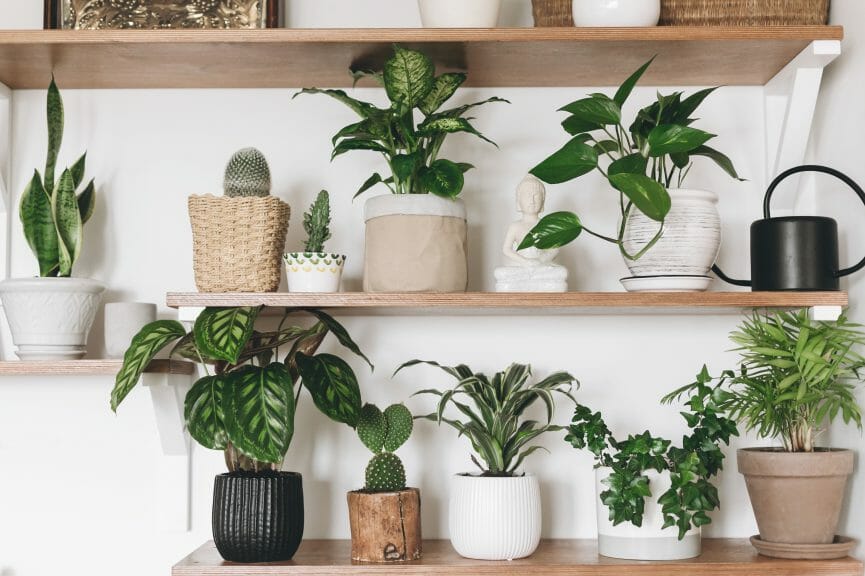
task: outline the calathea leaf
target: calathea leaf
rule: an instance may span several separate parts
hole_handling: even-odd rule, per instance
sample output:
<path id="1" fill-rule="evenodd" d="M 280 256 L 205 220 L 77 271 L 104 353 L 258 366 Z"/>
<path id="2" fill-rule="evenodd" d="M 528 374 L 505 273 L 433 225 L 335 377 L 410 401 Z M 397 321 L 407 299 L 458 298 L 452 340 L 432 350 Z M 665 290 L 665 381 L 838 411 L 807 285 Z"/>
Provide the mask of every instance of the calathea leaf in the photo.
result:
<path id="1" fill-rule="evenodd" d="M 618 124 L 621 120 L 621 111 L 619 105 L 611 99 L 603 95 L 597 95 L 573 102 L 561 108 L 560 111 L 565 111 L 585 122 L 602 125 L 613 125 Z"/>
<path id="2" fill-rule="evenodd" d="M 203 377 L 196 382 L 186 395 L 184 406 L 184 416 L 187 429 L 195 441 L 208 449 L 217 450 L 224 450 L 227 446 L 228 437 L 225 429 L 224 408 L 224 391 L 229 374 Z"/>
<path id="3" fill-rule="evenodd" d="M 423 53 L 395 46 L 393 56 L 385 64 L 383 74 L 386 92 L 391 101 L 404 111 L 417 107 L 431 91 L 433 87 L 435 70 L 432 61 Z"/>
<path id="4" fill-rule="evenodd" d="M 467 77 L 465 73 L 446 73 L 435 78 L 432 88 L 426 96 L 420 103 L 418 107 L 424 115 L 429 116 L 438 110 L 446 101 L 452 97 L 455 92 L 465 81 Z"/>
<path id="5" fill-rule="evenodd" d="M 309 356 L 299 352 L 296 357 L 297 366 L 301 376 L 303 384 L 309 391 L 315 404 L 322 413 L 335 421 L 347 424 L 353 428 L 356 428 L 361 408 L 361 395 L 355 374 L 349 365 L 337 356 L 329 354 L 319 354 L 315 356 Z"/>
<path id="6" fill-rule="evenodd" d="M 195 344 L 195 335 L 191 331 L 176 342 L 169 355 L 170 358 L 178 357 L 195 362 L 210 364 L 215 364 L 217 360 L 208 357 L 200 353 Z"/>
<path id="7" fill-rule="evenodd" d="M 595 169 L 598 164 L 598 153 L 593 147 L 586 144 L 583 139 L 584 135 L 578 135 L 545 160 L 533 168 L 530 173 L 549 184 L 557 184 L 569 181 L 585 174 Z"/>
<path id="8" fill-rule="evenodd" d="M 252 334 L 255 322 L 262 307 L 234 307 L 232 308 L 206 308 L 197 318 L 193 329 L 196 346 L 205 356 L 222 360 L 235 364 Z"/>
<path id="9" fill-rule="evenodd" d="M 82 223 L 85 224 L 91 217 L 94 211 L 96 201 L 94 180 L 92 178 L 91 180 L 82 192 L 78 195 L 77 199 L 78 207 Z"/>
<path id="10" fill-rule="evenodd" d="M 652 64 L 656 57 L 652 57 L 652 58 L 631 75 L 621 86 L 617 91 L 613 99 L 617 105 L 621 108 L 628 99 L 634 88 L 648 68 Z"/>
<path id="11" fill-rule="evenodd" d="M 58 237 L 59 261 L 59 276 L 66 277 L 71 275 L 72 266 L 77 259 L 81 250 L 83 226 L 76 196 L 71 172 L 68 168 L 63 173 L 52 198 L 52 213 Z"/>
<path id="12" fill-rule="evenodd" d="M 20 200 L 19 215 L 28 244 L 37 258 L 41 277 L 56 275 L 59 265 L 59 255 L 58 236 L 54 221 L 51 204 L 51 198 L 43 188 L 42 179 L 37 170 L 24 191 Z"/>
<path id="13" fill-rule="evenodd" d="M 608 169 L 608 174 L 612 175 L 624 173 L 638 174 L 645 175 L 648 164 L 648 159 L 638 153 L 635 153 L 618 159 L 611 163 Z"/>
<path id="14" fill-rule="evenodd" d="M 353 340 L 347 330 L 336 320 L 333 317 L 322 311 L 317 309 L 310 309 L 306 311 L 314 316 L 336 337 L 340 344 L 367 362 L 371 369 L 374 370 L 374 366 L 367 357 L 362 352 L 357 344 Z"/>
<path id="15" fill-rule="evenodd" d="M 649 154 L 653 157 L 659 157 L 669 154 L 688 153 L 696 149 L 715 137 L 715 135 L 696 129 L 684 126 L 667 124 L 655 127 L 648 135 Z"/>
<path id="16" fill-rule="evenodd" d="M 740 178 L 731 160 L 724 154 L 708 146 L 703 145 L 689 152 L 690 156 L 701 156 L 709 158 L 725 171 L 730 176 L 738 180 L 743 181 L 744 179 Z"/>
<path id="17" fill-rule="evenodd" d="M 549 249 L 561 247 L 575 240 L 581 233 L 583 228 L 578 216 L 571 212 L 556 212 L 544 216 L 526 236 L 518 246 L 519 250 L 531 247 L 542 249 Z"/>
<path id="18" fill-rule="evenodd" d="M 669 212 L 671 205 L 671 199 L 666 189 L 656 181 L 646 176 L 639 174 L 622 173 L 607 176 L 614 188 L 623 192 L 634 205 L 650 219 L 661 222 Z"/>
<path id="19" fill-rule="evenodd" d="M 62 142 L 64 127 L 64 109 L 61 95 L 52 74 L 52 78 L 47 95 L 48 146 L 45 172 L 44 187 L 49 196 L 53 195 L 55 183 L 55 171 L 57 159 Z"/>
<path id="20" fill-rule="evenodd" d="M 111 394 L 111 407 L 114 412 L 119 405 L 138 382 L 142 373 L 154 358 L 156 354 L 170 343 L 184 336 L 186 331 L 181 323 L 171 320 L 158 320 L 143 327 L 133 338 L 124 356 L 123 364 L 115 379 L 115 385 Z"/>
<path id="21" fill-rule="evenodd" d="M 443 159 L 438 159 L 432 163 L 427 167 L 422 167 L 418 173 L 420 183 L 423 189 L 438 196 L 449 198 L 455 198 L 462 191 L 464 184 L 464 179 L 463 170 L 455 163 L 451 161 Z"/>
<path id="22" fill-rule="evenodd" d="M 323 94 L 339 101 L 346 105 L 350 108 L 362 118 L 367 118 L 374 114 L 378 109 L 373 105 L 369 103 L 357 100 L 348 96 L 343 90 L 335 90 L 312 88 L 305 88 L 293 95 L 293 99 L 302 94 Z"/>

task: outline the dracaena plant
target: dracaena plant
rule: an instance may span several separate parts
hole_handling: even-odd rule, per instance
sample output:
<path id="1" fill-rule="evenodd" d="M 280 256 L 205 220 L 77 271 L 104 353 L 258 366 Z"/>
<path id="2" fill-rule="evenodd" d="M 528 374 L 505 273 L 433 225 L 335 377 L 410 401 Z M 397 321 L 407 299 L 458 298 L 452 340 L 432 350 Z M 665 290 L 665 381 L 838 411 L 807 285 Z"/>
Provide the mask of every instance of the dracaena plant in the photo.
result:
<path id="1" fill-rule="evenodd" d="M 506 101 L 495 97 L 483 101 L 440 110 L 466 80 L 466 73 L 446 73 L 436 76 L 434 63 L 424 53 L 395 46 L 393 55 L 384 65 L 383 70 L 354 72 L 355 77 L 371 76 L 384 87 L 391 104 L 386 108 L 380 108 L 371 103 L 356 100 L 341 90 L 307 88 L 296 94 L 325 94 L 345 104 L 359 116 L 360 120 L 341 129 L 333 138 L 332 159 L 347 152 L 359 150 L 381 153 L 390 168 L 390 175 L 374 174 L 366 180 L 355 195 L 359 195 L 379 184 L 385 184 L 393 194 L 421 194 L 430 193 L 451 199 L 459 195 L 464 185 L 464 173 L 473 166 L 439 157 L 440 150 L 448 134 L 460 132 L 468 133 L 492 143 L 477 130 L 465 115 L 471 110 L 486 103 Z"/>
<path id="2" fill-rule="evenodd" d="M 655 102 L 639 111 L 634 121 L 626 129 L 621 112 L 637 83 L 652 63 L 653 59 L 641 67 L 623 83 L 612 98 L 603 93 L 595 93 L 560 108 L 569 115 L 561 124 L 571 138 L 565 145 L 531 170 L 532 174 L 549 184 L 562 184 L 597 170 L 608 181 L 621 213 L 621 221 L 615 234 L 603 234 L 586 227 L 577 214 L 570 212 L 558 212 L 547 215 L 528 233 L 518 248 L 536 247 L 542 249 L 558 248 L 572 242 L 584 232 L 616 245 L 625 258 L 637 260 L 658 241 L 663 233 L 663 224 L 672 204 L 668 189 L 673 186 L 681 187 L 696 157 L 705 157 L 713 161 L 732 177 L 738 179 L 738 175 L 729 157 L 706 145 L 715 135 L 693 127 L 695 120 L 692 116 L 703 102 L 716 88 L 703 89 L 685 98 L 681 91 L 668 95 L 658 94 Z M 638 210 L 650 219 L 659 223 L 657 234 L 634 254 L 628 252 L 623 243 L 628 217 L 633 210 Z"/>
<path id="3" fill-rule="evenodd" d="M 114 411 L 136 385 L 146 367 L 160 350 L 171 349 L 171 356 L 194 361 L 203 366 L 206 374 L 195 383 L 185 397 L 185 422 L 190 435 L 205 448 L 224 451 L 230 472 L 257 472 L 280 469 L 293 436 L 295 414 L 302 387 L 307 389 L 316 407 L 333 420 L 356 428 L 361 410 L 361 398 L 356 375 L 350 366 L 335 354 L 315 353 L 329 332 L 333 334 L 342 346 L 369 362 L 342 325 L 322 311 L 304 310 L 317 321 L 310 326 L 285 326 L 290 310 L 286 311 L 277 329 L 272 331 L 259 331 L 254 329 L 261 307 L 238 307 L 234 308 L 206 308 L 198 317 L 190 333 L 177 321 L 159 320 L 145 326 L 133 339 L 126 353 L 111 395 L 111 406 Z M 279 353 L 281 348 L 289 350 L 282 359 Z"/>
<path id="4" fill-rule="evenodd" d="M 680 541 L 692 527 L 698 527 L 711 523 L 708 513 L 719 507 L 718 491 L 711 481 L 722 469 L 725 456 L 720 444 L 728 445 L 731 437 L 739 435 L 735 422 L 726 416 L 723 405 L 726 394 L 719 383 L 712 386 L 712 380 L 705 366 L 694 383 L 664 398 L 662 402 L 669 403 L 686 392 L 690 394 L 686 402 L 687 410 L 681 413 L 690 429 L 690 434 L 683 436 L 681 447 L 674 446 L 670 440 L 654 436 L 648 431 L 619 440 L 614 437 L 600 413 L 578 404 L 565 440 L 578 449 L 587 449 L 594 455 L 596 466 L 610 468 L 610 475 L 602 481 L 606 488 L 599 496 L 609 511 L 609 519 L 615 526 L 625 522 L 642 527 L 646 498 L 656 497 L 664 518 L 664 528 L 676 526 Z M 645 473 L 650 470 L 670 473 L 671 487 L 662 494 L 653 495 L 649 477 Z"/>
<path id="5" fill-rule="evenodd" d="M 438 396 L 438 404 L 435 412 L 419 417 L 436 422 L 448 424 L 470 440 L 474 453 L 470 459 L 481 471 L 483 476 L 515 476 L 525 458 L 543 447 L 531 444 L 544 433 L 562 430 L 561 426 L 552 424 L 555 405 L 555 393 L 574 401 L 571 391 L 580 384 L 568 372 L 557 372 L 533 384 L 531 366 L 514 363 L 491 378 L 481 373 L 475 373 L 465 365 L 450 367 L 430 361 L 414 360 L 401 365 L 396 372 L 419 363 L 438 367 L 457 380 L 456 387 L 447 390 L 425 389 L 415 394 Z M 541 401 L 546 407 L 546 421 L 542 422 L 526 418 L 525 413 L 536 401 Z M 456 409 L 465 419 L 459 420 L 444 415 L 449 407 Z M 470 401 L 473 407 L 461 400 Z"/>
<path id="6" fill-rule="evenodd" d="M 83 242 L 83 227 L 93 214 L 95 203 L 95 187 L 93 179 L 78 193 L 84 179 L 86 152 L 72 166 L 64 169 L 59 178 L 55 179 L 56 166 L 64 131 L 64 110 L 61 94 L 52 76 L 47 95 L 47 111 L 48 145 L 44 176 L 36 170 L 21 196 L 19 214 L 25 237 L 38 262 L 40 277 L 67 277 L 71 275 L 73 265 L 80 254 Z"/>

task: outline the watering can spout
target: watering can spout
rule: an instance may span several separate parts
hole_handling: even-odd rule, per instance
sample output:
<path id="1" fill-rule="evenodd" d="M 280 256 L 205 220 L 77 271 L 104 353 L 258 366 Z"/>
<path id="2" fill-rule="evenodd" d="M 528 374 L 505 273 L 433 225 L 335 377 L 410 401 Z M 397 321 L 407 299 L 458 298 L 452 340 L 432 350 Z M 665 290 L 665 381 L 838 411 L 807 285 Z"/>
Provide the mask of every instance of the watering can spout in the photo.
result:
<path id="1" fill-rule="evenodd" d="M 748 280 L 740 280 L 734 279 L 728 276 L 715 264 L 712 268 L 712 271 L 723 281 L 732 285 L 739 286 L 748 287 L 752 287 L 752 281 Z"/>

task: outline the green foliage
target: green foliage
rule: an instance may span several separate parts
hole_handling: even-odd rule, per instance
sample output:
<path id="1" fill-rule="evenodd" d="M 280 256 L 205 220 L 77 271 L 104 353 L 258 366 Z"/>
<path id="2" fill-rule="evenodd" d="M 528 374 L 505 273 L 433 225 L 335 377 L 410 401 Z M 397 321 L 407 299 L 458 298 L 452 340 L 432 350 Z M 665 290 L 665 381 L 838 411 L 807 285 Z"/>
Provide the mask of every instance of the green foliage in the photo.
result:
<path id="1" fill-rule="evenodd" d="M 639 111 L 633 123 L 626 129 L 622 123 L 622 109 L 637 83 L 652 63 L 653 59 L 641 67 L 624 82 L 613 98 L 597 93 L 571 103 L 559 109 L 570 114 L 562 123 L 562 128 L 573 138 L 560 149 L 532 169 L 531 173 L 547 183 L 556 184 L 567 182 L 596 170 L 606 178 L 617 196 L 622 218 L 616 236 L 602 235 L 590 230 L 573 213 L 557 213 L 546 216 L 529 232 L 518 248 L 556 248 L 566 245 L 578 237 L 583 231 L 617 245 L 624 256 L 632 260 L 638 259 L 658 241 L 663 233 L 663 224 L 672 204 L 667 190 L 674 185 L 681 186 L 690 169 L 693 157 L 706 157 L 713 161 L 732 177 L 739 178 L 729 158 L 705 144 L 715 135 L 690 127 L 696 120 L 691 116 L 714 88 L 699 91 L 688 97 L 679 92 L 667 96 L 659 94 L 655 102 Z M 634 208 L 660 224 L 657 234 L 635 254 L 627 253 L 623 243 L 627 218 Z M 608 161 L 606 170 L 602 167 L 601 159 Z"/>
<path id="2" fill-rule="evenodd" d="M 226 451 L 226 460 L 231 471 L 279 469 L 294 433 L 294 419 L 301 386 L 306 387 L 319 409 L 334 420 L 355 425 L 360 406 L 360 394 L 356 377 L 350 366 L 333 354 L 314 354 L 327 334 L 333 331 L 344 346 L 362 356 L 346 330 L 335 320 L 319 310 L 306 310 L 318 320 L 313 326 L 285 326 L 290 310 L 286 311 L 276 331 L 259 332 L 254 329 L 261 308 L 242 307 L 238 308 L 207 308 L 198 317 L 190 334 L 179 322 L 162 320 L 148 324 L 134 337 L 126 353 L 111 396 L 111 406 L 114 411 L 137 384 L 146 367 L 159 352 L 171 348 L 171 356 L 177 356 L 200 363 L 208 373 L 212 365 L 217 371 L 199 379 L 187 393 L 184 412 L 187 428 L 194 439 L 206 448 Z M 280 362 L 279 348 L 291 346 Z"/>
<path id="3" fill-rule="evenodd" d="M 414 194 L 429 193 L 448 198 L 455 198 L 463 190 L 464 174 L 472 166 L 439 158 L 439 152 L 448 134 L 460 132 L 469 133 L 489 142 L 464 116 L 470 109 L 492 102 L 506 102 L 494 97 L 483 101 L 444 110 L 439 110 L 466 80 L 466 74 L 448 73 L 435 77 L 435 68 L 430 58 L 420 52 L 395 46 L 393 55 L 385 64 L 382 72 L 354 72 L 355 78 L 368 75 L 373 76 L 383 85 L 391 104 L 385 109 L 352 98 L 343 91 L 308 88 L 296 94 L 325 94 L 351 108 L 360 118 L 359 122 L 344 127 L 333 138 L 333 158 L 350 151 L 370 151 L 382 154 L 391 170 L 391 176 L 385 178 L 377 172 L 367 179 L 357 192 L 356 196 L 379 184 L 384 184 L 395 194 Z M 415 111 L 419 111 L 423 118 L 420 124 L 416 122 Z"/>
<path id="4" fill-rule="evenodd" d="M 84 177 L 86 158 L 86 152 L 70 167 L 63 170 L 59 179 L 55 183 L 55 170 L 64 132 L 64 113 L 62 97 L 52 77 L 47 96 L 48 147 L 44 181 L 38 170 L 34 170 L 34 174 L 24 191 L 20 200 L 19 215 L 27 242 L 38 261 L 40 277 L 68 277 L 81 251 L 83 242 L 83 227 L 93 214 L 95 206 L 95 185 L 93 179 L 78 193 Z"/>
<path id="5" fill-rule="evenodd" d="M 403 490 L 406 486 L 406 476 L 404 467 L 400 459 L 394 454 L 390 452 L 382 452 L 374 456 L 370 461 L 365 472 L 365 490 L 371 492 L 391 492 Z"/>
<path id="6" fill-rule="evenodd" d="M 396 371 L 421 363 L 439 367 L 458 381 L 455 387 L 447 390 L 428 389 L 415 393 L 433 395 L 439 398 L 436 411 L 421 418 L 440 423 L 444 422 L 457 430 L 460 435 L 468 438 L 477 457 L 472 455 L 471 460 L 488 476 L 514 476 L 526 457 L 542 447 L 530 444 L 543 433 L 561 430 L 562 426 L 552 425 L 555 403 L 554 392 L 575 401 L 570 391 L 579 384 L 573 376 L 565 372 L 557 372 L 536 383 L 531 384 L 531 369 L 529 365 L 514 364 L 490 378 L 483 374 L 474 372 L 465 365 L 450 367 L 429 361 L 414 360 L 401 365 Z M 522 415 L 537 401 L 541 401 L 546 409 L 546 423 L 526 419 Z M 466 417 L 464 421 L 448 418 L 444 414 L 449 405 Z M 474 408 L 460 400 L 468 399 L 474 404 Z"/>
<path id="7" fill-rule="evenodd" d="M 382 411 L 373 404 L 365 404 L 361 410 L 357 428 L 359 438 L 374 454 L 367 467 L 365 475 L 366 481 L 365 490 L 372 492 L 398 491 L 405 488 L 405 471 L 402 462 L 393 452 L 405 443 L 410 436 L 413 428 L 413 418 L 409 410 L 402 404 L 394 404 Z"/>
<path id="8" fill-rule="evenodd" d="M 252 147 L 239 150 L 233 154 L 226 166 L 223 186 L 224 194 L 229 197 L 265 197 L 270 195 L 271 187 L 271 176 L 268 163 L 262 152 Z"/>
<path id="9" fill-rule="evenodd" d="M 305 246 L 305 252 L 324 252 L 324 245 L 327 240 L 331 238 L 331 233 L 329 227 L 331 221 L 329 199 L 329 195 L 327 191 L 321 190 L 308 211 L 303 216 L 303 225 L 308 237 Z"/>
<path id="10" fill-rule="evenodd" d="M 596 467 L 609 467 L 612 473 L 603 481 L 607 489 L 598 495 L 609 511 L 609 519 L 615 525 L 628 522 L 638 527 L 642 525 L 646 498 L 652 497 L 650 481 L 645 471 L 670 472 L 671 487 L 658 497 L 664 519 L 664 527 L 677 527 L 679 540 L 693 527 L 699 527 L 712 522 L 707 514 L 720 506 L 717 490 L 711 481 L 722 469 L 724 457 L 720 444 L 728 445 L 731 437 L 738 435 L 735 422 L 725 415 L 723 383 L 712 385 L 713 380 L 704 366 L 696 381 L 664 398 L 663 403 L 669 403 L 686 393 L 690 394 L 686 402 L 688 410 L 681 413 L 692 432 L 682 438 L 682 447 L 673 446 L 670 440 L 652 436 L 649 431 L 620 440 L 615 439 L 600 413 L 578 404 L 565 440 L 578 449 L 587 449 L 595 456 Z"/>

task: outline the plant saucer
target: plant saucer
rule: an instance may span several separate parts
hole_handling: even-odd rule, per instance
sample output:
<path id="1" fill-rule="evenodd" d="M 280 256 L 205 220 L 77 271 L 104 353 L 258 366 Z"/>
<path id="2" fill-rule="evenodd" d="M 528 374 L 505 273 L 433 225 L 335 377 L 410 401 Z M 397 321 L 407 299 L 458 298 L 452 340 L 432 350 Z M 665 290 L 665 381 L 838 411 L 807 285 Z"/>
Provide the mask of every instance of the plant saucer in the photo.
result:
<path id="1" fill-rule="evenodd" d="M 823 560 L 844 558 L 848 556 L 858 542 L 854 539 L 837 535 L 831 544 L 798 544 L 767 542 L 761 539 L 758 534 L 750 538 L 751 543 L 761 555 L 777 558 Z"/>
<path id="2" fill-rule="evenodd" d="M 678 275 L 660 275 L 656 276 L 638 276 L 622 278 L 620 281 L 626 290 L 630 292 L 699 292 L 706 291 L 711 284 L 713 278 L 706 276 Z"/>

